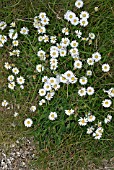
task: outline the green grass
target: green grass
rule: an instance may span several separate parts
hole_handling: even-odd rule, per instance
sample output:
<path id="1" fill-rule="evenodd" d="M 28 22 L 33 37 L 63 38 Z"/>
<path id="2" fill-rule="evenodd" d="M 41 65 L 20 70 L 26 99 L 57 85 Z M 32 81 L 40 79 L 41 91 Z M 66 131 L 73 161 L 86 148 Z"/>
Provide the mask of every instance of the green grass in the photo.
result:
<path id="1" fill-rule="evenodd" d="M 77 91 L 80 86 L 78 83 L 68 87 L 68 99 L 67 96 L 67 89 L 66 85 L 61 85 L 61 87 L 54 97 L 52 101 L 42 107 L 38 106 L 37 112 L 33 113 L 30 113 L 29 109 L 31 105 L 38 105 L 39 96 L 38 95 L 38 89 L 42 87 L 41 79 L 43 75 L 54 76 L 54 75 L 49 69 L 49 62 L 45 63 L 46 68 L 44 73 L 39 74 L 34 72 L 36 65 L 40 62 L 37 57 L 36 54 L 39 48 L 41 48 L 49 54 L 49 44 L 37 43 L 37 37 L 36 30 L 32 27 L 31 18 L 44 11 L 50 19 L 50 24 L 47 28 L 47 34 L 52 35 L 58 35 L 60 41 L 62 36 L 61 29 L 66 26 L 71 30 L 70 40 L 75 39 L 73 32 L 76 28 L 69 26 L 67 22 L 62 19 L 64 14 L 68 9 L 73 11 L 77 14 L 79 14 L 80 10 L 77 11 L 74 6 L 75 0 L 71 1 L 55 0 L 54 1 L 32 0 L 19 1 L 13 0 L 11 1 L 5 0 L 0 2 L 2 7 L 1 10 L 1 20 L 3 20 L 10 24 L 14 20 L 17 25 L 18 32 L 22 26 L 27 26 L 30 30 L 29 40 L 19 36 L 20 41 L 21 57 L 19 58 L 9 56 L 8 52 L 11 47 L 11 43 L 7 43 L 7 46 L 1 50 L 1 84 L 2 84 L 0 93 L 1 101 L 5 99 L 14 105 L 13 110 L 8 111 L 3 109 L 0 115 L 2 127 L 1 139 L 1 143 L 5 142 L 9 139 L 14 140 L 22 135 L 30 135 L 34 136 L 38 144 L 38 151 L 37 160 L 32 163 L 31 167 L 38 167 L 38 169 L 70 169 L 81 169 L 81 167 L 87 169 L 88 164 L 95 163 L 96 167 L 98 168 L 103 158 L 108 159 L 113 158 L 114 145 L 113 138 L 114 136 L 113 131 L 114 129 L 112 121 L 109 125 L 103 125 L 104 131 L 103 136 L 100 141 L 95 140 L 90 136 L 86 134 L 86 128 L 80 127 L 77 122 L 78 118 L 90 110 L 94 114 L 99 121 L 103 121 L 105 116 L 109 113 L 113 115 L 114 113 L 114 102 L 110 109 L 103 109 L 100 104 L 103 99 L 107 98 L 107 95 L 103 93 L 103 88 L 109 89 L 110 87 L 114 87 L 114 68 L 113 64 L 114 60 L 113 40 L 114 36 L 113 29 L 113 16 L 114 18 L 113 4 L 113 0 L 85 0 L 84 10 L 87 10 L 90 14 L 89 25 L 83 31 L 86 37 L 90 31 L 96 33 L 96 39 L 91 47 L 87 44 L 84 46 L 83 42 L 80 42 L 80 50 L 81 58 L 85 59 L 92 56 L 90 55 L 97 50 L 102 54 L 102 59 L 98 64 L 96 63 L 93 69 L 94 76 L 89 79 L 88 87 L 90 85 L 94 87 L 96 92 L 92 97 L 81 98 L 77 95 Z M 7 87 L 7 77 L 10 73 L 4 69 L 3 66 L 6 61 L 13 63 L 20 69 L 21 75 L 25 77 L 26 81 L 25 89 L 23 91 L 18 89 L 12 93 Z M 70 56 L 66 59 L 60 59 L 58 72 L 63 73 L 69 69 L 72 69 L 73 62 Z M 31 129 L 26 129 L 23 124 L 24 118 L 31 117 L 35 123 Z M 64 109 L 76 108 L 76 115 L 69 118 L 64 114 Z M 101 64 L 109 62 L 111 69 L 109 73 L 103 74 L 101 70 Z M 58 114 L 58 119 L 55 121 L 50 123 L 48 116 L 51 111 L 56 111 Z M 85 65 L 85 68 L 80 71 L 76 70 L 74 72 L 78 78 L 85 75 L 86 70 L 92 68 Z M 13 111 L 19 111 L 19 118 L 13 118 Z M 99 11 L 95 13 L 94 9 L 95 5 L 99 7 Z M 12 121 L 16 122 L 16 128 L 11 127 Z M 31 40 L 33 48 L 29 45 Z M 17 109 L 17 105 L 20 105 L 20 109 Z M 8 32 L 8 28 L 4 31 L 4 32 Z M 32 78 L 36 75 L 36 79 Z"/>

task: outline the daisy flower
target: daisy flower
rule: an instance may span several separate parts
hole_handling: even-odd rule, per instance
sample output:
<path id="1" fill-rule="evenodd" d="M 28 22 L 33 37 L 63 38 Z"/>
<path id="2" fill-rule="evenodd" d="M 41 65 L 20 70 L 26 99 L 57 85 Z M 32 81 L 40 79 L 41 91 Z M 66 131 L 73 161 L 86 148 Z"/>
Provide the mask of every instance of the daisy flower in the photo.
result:
<path id="1" fill-rule="evenodd" d="M 71 47 L 76 48 L 74 47 L 78 47 L 78 42 L 75 40 L 74 40 L 70 43 Z"/>
<path id="2" fill-rule="evenodd" d="M 55 112 L 50 112 L 49 117 L 48 115 L 49 120 L 53 120 L 52 121 L 56 119 L 57 119 L 57 113 Z"/>
<path id="3" fill-rule="evenodd" d="M 85 96 L 87 91 L 86 90 L 85 88 L 80 88 L 82 89 L 78 90 L 78 95 L 81 96 Z"/>
<path id="4" fill-rule="evenodd" d="M 99 127 L 103 126 L 102 125 L 102 122 L 99 122 L 98 120 L 98 124 L 94 124 L 97 125 Z"/>
<path id="5" fill-rule="evenodd" d="M 50 93 L 49 91 L 45 97 L 46 100 L 50 101 L 53 97 L 55 93 L 53 92 Z"/>
<path id="6" fill-rule="evenodd" d="M 78 121 L 79 125 L 82 126 L 86 126 L 88 121 L 87 122 L 87 118 L 83 118 L 81 117 Z"/>
<path id="7" fill-rule="evenodd" d="M 40 29 L 39 28 L 43 25 L 41 25 L 40 21 L 34 21 L 33 24 L 34 28 Z M 33 19 L 36 20 L 38 19 Z"/>
<path id="8" fill-rule="evenodd" d="M 72 21 L 70 20 L 76 17 L 75 13 L 69 10 L 68 10 L 64 16 L 64 20 L 65 19 L 69 21 Z"/>
<path id="9" fill-rule="evenodd" d="M 97 61 L 101 60 L 101 54 L 98 52 L 96 52 L 92 54 L 92 58 L 95 62 L 99 62 Z"/>
<path id="10" fill-rule="evenodd" d="M 15 27 L 16 26 L 15 22 L 12 22 L 10 25 L 10 27 Z"/>
<path id="11" fill-rule="evenodd" d="M 26 120 L 25 118 L 24 125 L 27 127 L 31 127 L 33 123 L 32 119 L 31 118 L 27 118 Z"/>
<path id="12" fill-rule="evenodd" d="M 13 75 L 9 75 L 8 77 L 8 81 L 12 82 L 14 80 L 14 76 Z"/>
<path id="13" fill-rule="evenodd" d="M 13 40 L 17 39 L 18 35 L 19 34 L 15 31 L 17 30 L 11 29 L 9 31 L 9 35 L 10 39 L 14 39 Z"/>
<path id="14" fill-rule="evenodd" d="M 18 40 L 13 40 L 12 43 L 13 46 L 18 46 Z"/>
<path id="15" fill-rule="evenodd" d="M 60 49 L 60 51 L 59 52 L 61 57 L 65 57 L 67 53 L 66 49 Z"/>
<path id="16" fill-rule="evenodd" d="M 12 70 L 12 71 L 16 76 L 19 72 L 19 69 L 16 67 L 15 66 Z"/>
<path id="17" fill-rule="evenodd" d="M 24 89 L 24 86 L 22 85 L 19 86 L 21 87 L 19 88 Z"/>
<path id="18" fill-rule="evenodd" d="M 52 86 L 55 91 L 58 91 L 56 90 L 60 89 L 60 85 L 59 84 L 55 84 Z"/>
<path id="19" fill-rule="evenodd" d="M 55 36 L 51 36 L 50 38 L 50 42 L 53 44 L 55 44 L 57 40 L 57 37 Z"/>
<path id="20" fill-rule="evenodd" d="M 102 127 L 98 127 L 98 130 L 97 128 L 96 133 L 102 134 L 104 130 Z"/>
<path id="21" fill-rule="evenodd" d="M 17 78 L 17 83 L 21 85 L 24 84 L 25 80 L 22 76 L 18 77 Z"/>
<path id="22" fill-rule="evenodd" d="M 38 39 L 39 42 L 41 42 L 45 39 L 44 38 L 43 36 L 39 36 Z"/>
<path id="23" fill-rule="evenodd" d="M 44 66 L 42 64 L 38 64 L 37 66 L 36 64 L 36 69 L 39 73 L 40 72 L 44 71 Z"/>
<path id="24" fill-rule="evenodd" d="M 106 108 L 109 108 L 111 106 L 112 102 L 110 99 L 106 99 L 102 101 L 102 106 Z"/>
<path id="25" fill-rule="evenodd" d="M 108 95 L 110 98 L 113 97 L 114 97 L 114 88 L 112 88 L 108 90 L 103 89 L 104 92 L 109 94 Z"/>
<path id="26" fill-rule="evenodd" d="M 7 25 L 6 22 L 2 21 L 0 23 L 0 29 L 3 30 L 5 29 Z"/>
<path id="27" fill-rule="evenodd" d="M 67 29 L 66 27 L 62 29 L 62 33 L 66 35 L 69 35 L 69 32 L 68 27 Z"/>
<path id="28" fill-rule="evenodd" d="M 33 24 L 34 27 L 38 29 L 37 30 L 43 25 L 39 22 L 41 21 L 34 21 Z"/>
<path id="29" fill-rule="evenodd" d="M 50 65 L 57 65 L 58 64 L 58 60 L 54 58 L 51 58 L 50 61 Z"/>
<path id="30" fill-rule="evenodd" d="M 92 58 L 88 58 L 87 60 L 87 64 L 90 65 L 94 65 L 94 59 Z"/>
<path id="31" fill-rule="evenodd" d="M 87 120 L 89 121 L 87 122 L 91 122 L 95 121 L 96 117 L 93 115 L 88 115 Z"/>
<path id="32" fill-rule="evenodd" d="M 35 112 L 36 110 L 36 106 L 31 106 L 30 109 L 31 112 Z"/>
<path id="33" fill-rule="evenodd" d="M 88 76 L 92 76 L 92 71 L 91 70 L 87 70 L 86 75 Z"/>
<path id="34" fill-rule="evenodd" d="M 89 13 L 86 11 L 82 11 L 80 14 L 80 18 L 83 19 L 88 19 L 89 17 Z"/>
<path id="35" fill-rule="evenodd" d="M 42 34 L 46 33 L 46 28 L 43 26 L 41 26 L 38 30 L 38 34 Z"/>
<path id="36" fill-rule="evenodd" d="M 15 82 L 11 82 L 9 83 L 8 84 L 8 88 L 10 88 L 10 89 L 14 90 L 15 85 L 16 87 Z"/>
<path id="37" fill-rule="evenodd" d="M 56 84 L 57 83 L 56 78 L 52 77 L 50 77 L 48 81 L 51 86 L 52 84 L 52 86 Z"/>
<path id="38" fill-rule="evenodd" d="M 41 19 L 41 24 L 44 26 L 49 24 L 49 18 L 47 17 L 45 17 Z"/>
<path id="39" fill-rule="evenodd" d="M 47 18 L 46 17 L 46 13 L 44 12 L 40 12 L 39 17 L 38 15 L 39 19 Z"/>
<path id="40" fill-rule="evenodd" d="M 16 112 L 15 112 L 14 115 L 14 117 L 16 117 L 20 114 Z"/>
<path id="41" fill-rule="evenodd" d="M 46 94 L 46 90 L 42 88 L 43 89 L 39 89 L 39 92 L 38 92 L 40 96 L 45 96 Z"/>
<path id="42" fill-rule="evenodd" d="M 69 51 L 72 57 L 74 58 L 78 56 L 79 56 L 78 48 L 71 48 L 73 49 L 69 49 L 71 50 Z"/>
<path id="43" fill-rule="evenodd" d="M 58 58 L 59 54 L 57 50 L 50 50 L 50 56 L 53 58 Z"/>
<path id="44" fill-rule="evenodd" d="M 89 24 L 88 23 L 87 19 L 83 18 L 80 20 L 80 25 L 84 27 L 85 27 Z"/>
<path id="45" fill-rule="evenodd" d="M 103 64 L 102 66 L 102 70 L 103 72 L 107 72 L 111 69 L 110 68 L 109 64 Z"/>
<path id="46" fill-rule="evenodd" d="M 50 47 L 50 51 L 54 51 L 52 50 L 58 51 L 58 47 L 53 45 L 53 46 Z"/>
<path id="47" fill-rule="evenodd" d="M 48 82 L 49 78 L 47 76 L 43 76 L 45 77 L 42 77 L 42 82 Z"/>
<path id="48" fill-rule="evenodd" d="M 88 81 L 86 77 L 85 78 L 84 76 L 80 78 L 79 81 L 81 85 L 83 85 L 87 84 L 87 80 Z"/>
<path id="49" fill-rule="evenodd" d="M 20 33 L 24 35 L 27 35 L 29 33 L 29 29 L 27 27 L 23 27 L 22 29 L 21 27 Z"/>
<path id="50" fill-rule="evenodd" d="M 80 60 L 76 60 L 74 63 L 74 69 L 78 68 L 78 69 L 82 68 L 82 62 Z"/>
<path id="51" fill-rule="evenodd" d="M 112 119 L 112 115 L 109 115 L 109 113 L 105 119 L 104 120 L 105 125 L 106 124 L 109 123 Z"/>
<path id="52" fill-rule="evenodd" d="M 73 114 L 74 114 L 74 110 L 70 109 L 71 110 L 65 110 L 65 114 L 69 116 Z"/>
<path id="53" fill-rule="evenodd" d="M 67 84 L 66 83 L 68 82 L 65 76 L 64 75 L 63 73 L 60 77 L 60 82 Z"/>
<path id="54" fill-rule="evenodd" d="M 9 104 L 6 100 L 3 100 L 2 102 L 2 106 L 5 107 Z"/>
<path id="55" fill-rule="evenodd" d="M 7 36 L 3 35 L 0 35 L 0 41 L 4 44 L 6 41 L 7 43 Z"/>
<path id="56" fill-rule="evenodd" d="M 88 37 L 86 38 L 87 37 L 82 37 L 82 41 L 88 41 L 89 38 Z"/>
<path id="57" fill-rule="evenodd" d="M 84 4 L 82 0 L 76 0 L 75 5 L 77 8 L 82 8 Z"/>
<path id="58" fill-rule="evenodd" d="M 15 56 L 19 57 L 20 53 L 20 50 L 14 50 L 11 52 L 9 52 L 10 56 Z"/>
<path id="59" fill-rule="evenodd" d="M 64 77 L 69 80 L 73 75 L 73 72 L 69 70 L 64 73 Z"/>
<path id="60" fill-rule="evenodd" d="M 46 51 L 40 50 L 37 52 L 37 56 L 40 58 L 41 62 L 43 59 L 45 62 L 46 57 L 45 56 L 46 53 L 44 52 Z"/>
<path id="61" fill-rule="evenodd" d="M 81 38 L 82 34 L 83 33 L 79 30 L 75 30 L 76 36 L 79 38 Z"/>
<path id="62" fill-rule="evenodd" d="M 46 103 L 45 99 L 43 99 L 39 101 L 39 105 L 41 106 L 45 103 Z"/>
<path id="63" fill-rule="evenodd" d="M 7 62 L 5 62 L 4 66 L 7 70 L 11 69 L 11 65 Z"/>
<path id="64" fill-rule="evenodd" d="M 95 34 L 93 33 L 89 33 L 89 38 L 93 40 L 94 38 L 95 40 Z"/>
<path id="65" fill-rule="evenodd" d="M 43 37 L 43 39 L 45 43 L 48 42 L 49 42 L 49 36 L 45 34 Z"/>
<path id="66" fill-rule="evenodd" d="M 72 84 L 76 83 L 78 79 L 79 78 L 77 78 L 74 76 L 73 76 L 69 78 L 69 82 Z"/>
<path id="67" fill-rule="evenodd" d="M 34 22 L 37 22 L 35 23 L 40 22 L 39 16 L 35 16 L 34 18 Z"/>
<path id="68" fill-rule="evenodd" d="M 87 129 L 87 134 L 89 134 L 93 133 L 94 129 L 92 126 L 88 128 Z"/>
<path id="69" fill-rule="evenodd" d="M 101 133 L 94 132 L 96 133 L 93 133 L 94 140 L 95 139 L 99 139 L 103 136 L 102 135 Z"/>
<path id="70" fill-rule="evenodd" d="M 77 17 L 75 17 L 71 19 L 71 24 L 75 26 L 79 24 L 79 18 Z"/>
<path id="71" fill-rule="evenodd" d="M 112 89 L 109 89 L 108 93 L 109 97 L 114 97 L 114 88 L 110 88 Z"/>
<path id="72" fill-rule="evenodd" d="M 70 40 L 67 38 L 62 38 L 60 45 L 63 47 L 67 47 L 70 43 Z"/>
<path id="73" fill-rule="evenodd" d="M 51 64 L 50 69 L 51 70 L 56 70 L 58 66 L 56 65 L 58 64 Z"/>
<path id="74" fill-rule="evenodd" d="M 94 88 L 92 87 L 88 87 L 87 90 L 87 94 L 89 95 L 93 95 L 94 93 Z"/>
<path id="75" fill-rule="evenodd" d="M 46 82 L 43 87 L 45 89 L 43 90 L 50 91 L 52 89 L 50 83 L 48 83 Z"/>

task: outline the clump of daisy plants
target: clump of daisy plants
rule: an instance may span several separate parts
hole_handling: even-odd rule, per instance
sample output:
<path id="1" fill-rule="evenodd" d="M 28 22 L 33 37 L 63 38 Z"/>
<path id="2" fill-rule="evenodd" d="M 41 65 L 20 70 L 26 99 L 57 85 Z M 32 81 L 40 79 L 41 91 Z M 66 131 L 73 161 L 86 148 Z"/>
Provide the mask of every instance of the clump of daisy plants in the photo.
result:
<path id="1" fill-rule="evenodd" d="M 97 111 L 88 106 L 88 112 L 83 105 L 82 114 L 78 111 L 80 100 L 86 100 L 90 101 L 95 98 L 98 89 L 95 89 L 94 84 L 91 80 L 94 72 L 94 69 L 98 63 L 103 74 L 108 74 L 111 68 L 108 63 L 102 63 L 103 54 L 99 50 L 93 49 L 93 52 L 88 52 L 86 57 L 86 53 L 83 52 L 87 44 L 90 48 L 95 42 L 96 36 L 93 31 L 86 35 L 83 33 L 85 28 L 89 26 L 89 19 L 90 15 L 88 11 L 83 11 L 83 6 L 84 4 L 82 0 L 77 0 L 75 3 L 75 8 L 81 12 L 77 14 L 69 9 L 64 15 L 64 19 L 66 24 L 65 27 L 61 29 L 61 36 L 55 35 L 50 35 L 48 32 L 48 25 L 52 23 L 45 12 L 40 12 L 39 15 L 34 17 L 30 28 L 24 24 L 19 31 L 18 26 L 14 21 L 9 25 L 3 21 L 0 22 L 0 28 L 1 32 L 0 37 L 0 47 L 3 48 L 10 42 L 12 47 L 9 51 L 9 56 L 14 57 L 19 61 L 22 55 L 23 55 L 20 47 L 21 41 L 28 40 L 30 44 L 28 48 L 32 48 L 34 54 L 38 61 L 34 68 L 34 73 L 41 78 L 39 89 L 37 89 L 37 97 L 38 95 L 37 105 L 31 105 L 29 109 L 30 112 L 36 114 L 37 118 L 37 113 L 43 115 L 43 122 L 49 121 L 49 124 L 53 124 L 61 126 L 65 123 L 64 128 L 68 127 L 70 119 L 74 123 L 81 127 L 85 130 L 87 134 L 92 136 L 95 139 L 100 139 L 104 133 L 104 129 L 105 125 L 109 123 L 112 119 L 112 114 L 102 115 L 102 121 L 96 112 L 102 109 L 106 112 L 106 110 L 110 108 L 112 104 L 112 99 L 114 96 L 114 87 L 101 90 L 107 97 L 102 97 L 99 101 L 99 110 Z M 22 90 L 26 90 L 27 78 L 21 73 L 21 69 L 15 64 L 10 63 L 6 61 L 4 64 L 4 68 L 8 71 L 7 84 L 8 90 L 15 91 L 19 88 Z M 62 102 L 60 98 L 62 93 L 62 89 L 66 89 L 66 101 L 70 96 L 69 87 L 73 87 L 76 98 L 76 105 L 70 104 L 69 108 L 62 106 Z M 37 51 L 32 45 L 32 41 L 30 41 L 31 31 L 31 26 L 32 26 L 37 36 L 37 43 L 39 48 Z M 32 117 L 30 113 L 29 116 L 24 120 L 24 124 L 27 128 L 37 124 Z M 50 104 L 55 97 L 55 101 L 61 101 L 61 107 L 59 108 L 55 107 Z M 2 107 L 9 107 L 9 103 L 5 98 L 2 102 Z M 64 65 L 68 64 L 69 61 L 70 65 L 69 69 L 64 70 Z M 47 113 L 43 113 L 48 106 L 48 110 Z M 15 112 L 14 117 L 18 116 L 18 112 Z M 42 106 L 42 113 L 38 112 Z M 8 33 L 4 33 L 6 29 L 8 29 Z M 82 44 L 84 45 L 84 48 L 82 52 Z M 56 124 L 56 121 L 61 122 Z M 43 126 L 41 127 L 38 128 L 44 128 Z M 73 31 L 71 30 L 73 27 Z M 53 109 L 57 108 L 57 110 Z"/>

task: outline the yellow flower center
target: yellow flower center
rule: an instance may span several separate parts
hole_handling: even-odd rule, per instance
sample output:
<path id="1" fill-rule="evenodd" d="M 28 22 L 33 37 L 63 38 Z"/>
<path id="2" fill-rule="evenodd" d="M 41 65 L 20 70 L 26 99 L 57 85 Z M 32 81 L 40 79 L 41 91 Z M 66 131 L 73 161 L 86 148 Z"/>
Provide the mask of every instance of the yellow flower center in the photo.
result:
<path id="1" fill-rule="evenodd" d="M 104 69 L 107 69 L 107 66 L 105 66 Z"/>
<path id="2" fill-rule="evenodd" d="M 85 24 L 85 21 L 82 21 L 82 24 Z"/>
<path id="3" fill-rule="evenodd" d="M 51 114 L 51 117 L 54 118 L 54 114 Z"/>
<path id="4" fill-rule="evenodd" d="M 83 123 L 85 123 L 85 120 L 80 121 Z"/>
<path id="5" fill-rule="evenodd" d="M 86 17 L 86 14 L 83 14 L 83 17 Z"/>
<path id="6" fill-rule="evenodd" d="M 74 17 L 72 16 L 71 14 L 69 17 L 70 19 Z"/>
<path id="7" fill-rule="evenodd" d="M 98 55 L 96 55 L 95 58 L 98 58 Z"/>
<path id="8" fill-rule="evenodd" d="M 70 77 L 72 75 L 69 73 L 68 72 L 67 77 Z"/>
<path id="9" fill-rule="evenodd" d="M 105 103 L 107 106 L 108 102 L 108 101 L 106 101 Z"/>
<path id="10" fill-rule="evenodd" d="M 70 79 L 73 81 L 76 79 L 73 77 Z"/>
<path id="11" fill-rule="evenodd" d="M 30 124 L 30 121 L 27 121 L 27 124 Z"/>
<path id="12" fill-rule="evenodd" d="M 54 83 L 54 80 L 50 80 L 51 83 Z"/>

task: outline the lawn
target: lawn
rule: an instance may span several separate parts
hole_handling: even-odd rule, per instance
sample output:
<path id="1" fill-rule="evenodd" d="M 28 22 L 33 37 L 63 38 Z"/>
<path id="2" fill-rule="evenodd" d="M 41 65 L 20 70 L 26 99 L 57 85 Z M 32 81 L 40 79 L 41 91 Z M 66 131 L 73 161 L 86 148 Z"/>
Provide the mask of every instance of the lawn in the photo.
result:
<path id="1" fill-rule="evenodd" d="M 4 30 L 0 30 L 0 35 L 7 35 L 8 39 L 8 40 L 0 50 L 0 66 L 1 70 L 0 75 L 0 101 L 7 100 L 8 104 L 7 107 L 0 106 L 0 141 L 1 147 L 4 143 L 8 145 L 15 141 L 22 136 L 33 137 L 36 143 L 36 149 L 37 151 L 36 160 L 30 162 L 30 170 L 35 169 L 43 169 L 71 170 L 86 169 L 97 169 L 102 165 L 102 160 L 111 160 L 114 156 L 114 132 L 113 119 L 108 123 L 103 123 L 108 114 L 114 116 L 114 102 L 112 97 L 103 90 L 114 88 L 114 47 L 114 36 L 113 21 L 114 15 L 113 0 L 84 0 L 84 7 L 79 9 L 75 7 L 75 0 L 70 1 L 68 0 L 52 0 L 24 0 L 26 1 L 18 0 L 1 0 L 0 3 L 0 20 L 6 22 L 7 26 Z M 50 51 L 50 46 L 55 46 L 57 45 L 49 42 L 39 41 L 38 37 L 44 34 L 38 34 L 37 29 L 33 27 L 34 17 L 39 15 L 40 12 L 45 12 L 50 21 L 48 25 L 46 25 L 46 35 L 51 36 L 56 36 L 58 44 L 65 37 L 69 38 L 70 42 L 74 40 L 78 41 L 78 49 L 83 67 L 79 69 L 74 67 L 74 63 L 78 59 L 71 57 L 72 53 L 70 51 L 65 57 L 59 56 L 58 61 L 58 67 L 54 70 L 50 68 L 50 60 L 51 56 Z M 78 79 L 76 83 L 60 83 L 60 88 L 57 90 L 50 89 L 54 95 L 52 100 L 47 100 L 41 107 L 38 102 L 45 97 L 40 95 L 39 90 L 43 88 L 44 83 L 41 78 L 45 76 L 49 78 L 59 76 L 66 73 L 69 69 Z M 78 25 L 74 26 L 71 23 L 64 19 L 64 15 L 68 10 L 72 11 L 79 17 L 81 11 L 87 11 L 89 14 L 88 24 L 85 28 Z M 13 74 L 12 73 L 11 69 L 4 69 L 5 62 L 9 62 L 12 68 L 18 67 L 19 71 L 19 75 L 15 75 L 15 77 L 21 76 L 25 79 L 24 88 L 17 84 L 14 90 L 8 88 L 8 76 Z M 87 134 L 87 130 L 91 125 L 96 129 L 102 126 L 103 132 L 98 140 L 90 134 Z M 12 39 L 8 37 L 8 33 L 10 29 L 15 29 L 18 33 L 19 47 L 12 46 Z M 87 122 L 83 126 L 79 124 L 79 119 L 86 117 L 89 112 L 95 117 L 95 121 Z M 86 63 L 87 59 L 92 57 L 95 52 L 99 52 L 102 55 L 98 62 L 95 61 L 93 65 Z M 81 97 L 79 91 L 82 87 L 86 89 L 93 86 L 95 92 L 91 95 L 87 94 L 82 96 Z M 31 118 L 33 122 L 32 126 L 28 128 L 24 125 L 24 121 L 28 118 Z M 46 51 L 45 59 L 41 60 L 37 53 L 41 50 Z M 102 102 L 106 99 L 111 101 L 111 107 L 103 107 Z M 28 35 L 22 35 L 20 31 L 22 27 L 27 27 L 29 31 Z M 15 49 L 20 49 L 20 56 L 15 56 L 9 54 Z M 86 39 L 77 38 L 75 31 L 79 29 L 82 33 L 82 37 Z M 44 71 L 39 72 L 36 68 L 37 64 L 42 64 L 44 68 Z M 65 27 L 69 29 L 69 35 L 64 35 L 61 30 Z M 56 112 L 58 117 L 51 120 L 54 117 L 49 118 L 50 112 Z M 87 40 L 89 33 L 95 33 L 95 39 L 91 39 Z M 87 78 L 87 84 L 82 84 L 80 78 L 84 76 Z M 109 71 L 103 71 L 103 64 L 109 64 Z M 73 113 L 69 116 L 64 112 L 73 109 Z M 17 27 L 11 28 L 9 25 L 14 21 Z M 87 70 L 92 70 L 92 76 L 87 76 Z M 31 106 L 36 106 L 36 111 L 31 110 Z M 67 51 L 71 49 L 69 45 Z M 15 111 L 19 115 L 14 115 Z M 114 168 L 113 164 L 110 168 Z"/>

